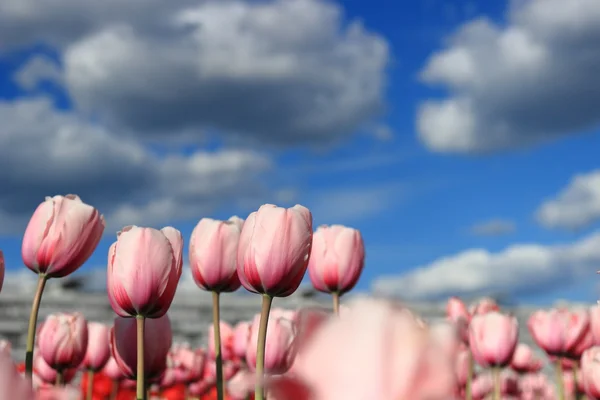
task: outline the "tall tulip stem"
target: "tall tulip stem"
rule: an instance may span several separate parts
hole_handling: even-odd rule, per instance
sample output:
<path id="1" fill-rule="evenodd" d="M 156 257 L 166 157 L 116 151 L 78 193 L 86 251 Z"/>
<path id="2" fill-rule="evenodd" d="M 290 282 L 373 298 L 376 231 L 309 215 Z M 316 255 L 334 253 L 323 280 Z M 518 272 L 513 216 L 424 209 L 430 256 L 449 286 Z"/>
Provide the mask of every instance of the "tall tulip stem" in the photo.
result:
<path id="1" fill-rule="evenodd" d="M 33 370 L 33 361 L 37 319 L 40 305 L 47 278 L 46 274 L 40 274 L 38 276 L 38 282 L 36 291 L 34 296 L 30 315 L 26 348 L 25 368 L 26 372 L 26 376 L 31 382 Z"/>
<path id="2" fill-rule="evenodd" d="M 90 369 L 87 372 L 87 389 L 86 400 L 93 400 L 94 374 L 94 370 Z"/>
<path id="3" fill-rule="evenodd" d="M 555 362 L 556 381 L 557 385 L 558 393 L 558 399 L 561 400 L 565 400 L 564 382 L 563 379 L 563 371 L 561 359 L 562 358 L 558 357 Z"/>
<path id="4" fill-rule="evenodd" d="M 494 390 L 494 394 L 493 399 L 496 400 L 501 400 L 501 375 L 500 377 L 501 368 L 499 367 L 494 367 L 493 370 Z"/>
<path id="5" fill-rule="evenodd" d="M 136 400 L 147 400 L 147 394 L 145 382 L 144 353 L 145 319 L 143 316 L 136 316 L 137 330 L 137 371 L 136 394 Z"/>
<path id="6" fill-rule="evenodd" d="M 333 292 L 332 294 L 333 306 L 333 310 L 335 315 L 339 315 L 340 297 L 340 296 L 339 292 Z"/>
<path id="7" fill-rule="evenodd" d="M 260 321 L 257 344 L 256 373 L 255 400 L 264 400 L 264 387 L 263 383 L 264 377 L 264 372 L 265 352 L 268 321 L 273 298 L 265 293 L 262 297 L 262 304 Z"/>
<path id="8" fill-rule="evenodd" d="M 574 386 L 574 400 L 580 400 L 580 396 L 579 385 L 577 384 L 578 380 L 578 366 L 576 365 L 574 365 L 572 369 L 573 378 Z"/>
<path id="9" fill-rule="evenodd" d="M 110 395 L 109 400 L 115 400 L 117 399 L 118 391 L 119 393 L 120 381 L 118 380 L 113 380 L 112 382 L 111 391 Z"/>
<path id="10" fill-rule="evenodd" d="M 56 387 L 60 387 L 64 386 L 64 378 L 63 371 L 61 370 L 56 370 L 55 385 Z"/>
<path id="11" fill-rule="evenodd" d="M 472 384 L 474 368 L 474 361 L 473 356 L 470 350 L 468 352 L 468 366 L 466 383 L 465 394 L 465 399 L 468 400 L 472 400 Z"/>
<path id="12" fill-rule="evenodd" d="M 216 377 L 217 399 L 222 400 L 224 399 L 223 365 L 221 346 L 220 323 L 220 296 L 219 292 L 212 292 L 213 318 L 214 340 L 215 357 L 216 367 Z"/>

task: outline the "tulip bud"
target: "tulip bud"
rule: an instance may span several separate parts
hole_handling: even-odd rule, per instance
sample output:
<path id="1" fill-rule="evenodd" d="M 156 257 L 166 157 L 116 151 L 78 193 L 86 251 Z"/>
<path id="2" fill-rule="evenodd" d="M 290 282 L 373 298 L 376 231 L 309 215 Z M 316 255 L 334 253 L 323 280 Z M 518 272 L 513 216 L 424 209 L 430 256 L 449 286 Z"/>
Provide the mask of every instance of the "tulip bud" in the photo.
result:
<path id="1" fill-rule="evenodd" d="M 471 321 L 469 329 L 469 340 L 474 360 L 482 366 L 487 367 L 505 366 L 510 363 L 518 341 L 518 322 L 514 316 L 506 315 L 495 311 L 484 314 L 475 315 Z"/>
<path id="2" fill-rule="evenodd" d="M 108 298 L 113 309 L 120 317 L 143 316 L 147 318 L 158 318 L 164 315 L 172 303 L 181 273 L 181 269 L 178 265 L 183 245 L 183 241 L 180 235 L 172 228 L 166 228 L 162 231 L 150 228 L 133 227 L 125 227 L 109 250 L 107 281 Z"/>
<path id="3" fill-rule="evenodd" d="M 85 356 L 88 344 L 88 330 L 87 323 L 83 316 L 79 313 L 58 313 L 49 315 L 39 330 L 38 341 L 39 350 L 44 361 L 51 367 L 60 371 L 71 368 L 79 367 Z"/>
<path id="4" fill-rule="evenodd" d="M 363 270 L 365 255 L 364 243 L 359 231 L 339 225 L 321 226 L 314 232 L 310 260 L 308 266 L 310 279 L 315 289 L 322 292 L 343 294 L 351 290 L 356 284 Z"/>
<path id="5" fill-rule="evenodd" d="M 237 290 L 240 286 L 237 270 L 237 256 L 239 240 L 244 221 L 237 217 L 233 217 L 226 221 L 220 221 L 207 218 L 203 218 L 194 229 L 191 236 L 189 250 L 191 268 L 193 277 L 197 285 L 204 290 L 219 292 L 231 292 Z"/>
<path id="6" fill-rule="evenodd" d="M 286 372 L 291 366 L 293 362 L 295 354 L 293 346 L 295 334 L 293 321 L 271 314 L 269 320 L 266 336 L 265 358 L 264 367 L 266 372 L 270 374 L 281 374 Z M 249 369 L 254 370 L 256 366 L 257 352 L 256 346 L 247 346 L 246 359 Z M 250 343 L 257 343 L 260 320 L 260 315 L 256 315 L 251 328 Z"/>
<path id="7" fill-rule="evenodd" d="M 96 372 L 102 369 L 108 361 L 110 357 L 110 347 L 109 343 L 110 339 L 110 328 L 103 324 L 95 322 L 88 322 L 88 345 L 85 357 L 83 363 L 83 367 L 86 369 L 92 370 Z"/>
<path id="8" fill-rule="evenodd" d="M 260 207 L 258 211 L 251 213 L 245 223 L 240 237 L 237 269 L 239 278 L 243 286 L 249 291 L 276 297 L 285 297 L 290 295 L 298 288 L 305 274 L 310 255 L 312 239 L 312 215 L 308 209 L 299 205 L 286 209 L 268 204 Z"/>
<path id="9" fill-rule="evenodd" d="M 95 208 L 82 202 L 80 198 L 74 195 L 48 197 L 45 202 L 41 203 L 34 213 L 25 231 L 22 246 L 22 257 L 25 265 L 33 271 L 39 274 L 45 274 L 49 277 L 64 277 L 74 272 L 91 256 L 102 236 L 105 225 L 104 219 Z"/>

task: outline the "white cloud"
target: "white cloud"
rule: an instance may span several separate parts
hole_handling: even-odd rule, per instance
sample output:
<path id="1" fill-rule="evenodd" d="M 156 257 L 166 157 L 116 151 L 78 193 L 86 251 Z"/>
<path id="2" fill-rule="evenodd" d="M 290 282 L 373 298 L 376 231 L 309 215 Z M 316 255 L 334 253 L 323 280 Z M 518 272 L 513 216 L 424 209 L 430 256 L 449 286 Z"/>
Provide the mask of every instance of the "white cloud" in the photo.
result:
<path id="1" fill-rule="evenodd" d="M 77 107 L 128 133 L 146 138 L 198 140 L 212 130 L 227 134 L 228 139 L 280 145 L 298 143 L 329 144 L 368 127 L 384 109 L 384 94 L 389 53 L 387 42 L 381 37 L 365 29 L 359 21 L 345 22 L 341 8 L 332 2 L 317 0 L 272 0 L 265 2 L 249 2 L 238 0 L 193 2 L 189 1 L 145 2 L 58 0 L 49 3 L 37 0 L 9 0 L 0 4 L 0 36 L 13 46 L 22 43 L 25 36 L 29 42 L 48 41 L 60 48 L 63 57 L 66 86 Z"/>
<path id="2" fill-rule="evenodd" d="M 595 170 L 591 172 L 574 176 L 571 181 L 553 198 L 543 202 L 536 212 L 536 216 L 539 222 L 546 227 L 551 228 L 560 228 L 572 230 L 584 228 L 600 220 L 600 170 Z"/>
<path id="3" fill-rule="evenodd" d="M 404 274 L 393 276 L 383 276 L 373 281 L 372 288 L 375 292 L 391 295 L 395 295 L 408 300 L 438 299 L 453 295 L 463 296 L 491 293 L 517 294 L 547 291 L 573 283 L 576 279 L 595 277 L 600 261 L 600 231 L 570 244 L 554 245 L 516 244 L 500 252 L 492 253 L 483 249 L 470 249 L 454 255 L 440 258 L 427 265 L 420 266 Z"/>
<path id="4" fill-rule="evenodd" d="M 532 0 L 512 3 L 506 26 L 499 26 L 482 17 L 464 24 L 450 40 L 446 48 L 432 55 L 421 73 L 422 81 L 449 89 L 450 98 L 425 101 L 419 107 L 417 122 L 420 139 L 432 150 L 442 152 L 474 153 L 495 151 L 529 145 L 566 135 L 590 131 L 600 126 L 600 117 L 597 110 L 600 105 L 600 84 L 596 78 L 596 71 L 600 69 L 600 3 L 596 0 Z"/>
<path id="5" fill-rule="evenodd" d="M 107 232 L 112 232 L 127 224 L 157 225 L 202 216 L 221 206 L 261 196 L 267 190 L 260 183 L 260 175 L 270 168 L 270 159 L 258 152 L 237 150 L 199 151 L 187 156 L 177 155 L 158 156 L 141 144 L 89 122 L 72 112 L 56 110 L 48 99 L 39 98 L 0 103 L 0 119 L 3 123 L 0 138 L 0 185 L 3 189 L 0 195 L 0 233 L 22 232 L 29 216 L 46 195 L 77 193 L 87 202 L 96 206 L 106 215 L 108 223 Z"/>
<path id="6" fill-rule="evenodd" d="M 493 219 L 473 225 L 470 229 L 471 233 L 478 236 L 495 236 L 504 235 L 512 233 L 516 230 L 516 226 L 514 222 L 509 220 L 499 219 Z"/>

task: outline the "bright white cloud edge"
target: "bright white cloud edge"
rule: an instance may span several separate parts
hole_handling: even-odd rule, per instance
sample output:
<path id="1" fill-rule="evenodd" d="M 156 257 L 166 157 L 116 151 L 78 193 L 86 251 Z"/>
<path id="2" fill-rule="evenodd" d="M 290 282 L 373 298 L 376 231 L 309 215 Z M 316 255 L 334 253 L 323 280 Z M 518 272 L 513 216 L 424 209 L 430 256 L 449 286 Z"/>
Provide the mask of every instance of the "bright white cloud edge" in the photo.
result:
<path id="1" fill-rule="evenodd" d="M 531 293 L 540 290 L 551 290 L 574 282 L 578 279 L 586 279 L 595 278 L 600 260 L 600 232 L 596 232 L 569 244 L 546 245 L 532 244 L 515 244 L 495 254 L 484 249 L 470 249 L 450 256 L 442 257 L 428 264 L 417 267 L 404 274 L 377 277 L 371 285 L 374 292 L 410 300 L 438 299 L 453 295 L 466 296 L 490 293 L 518 294 Z"/>

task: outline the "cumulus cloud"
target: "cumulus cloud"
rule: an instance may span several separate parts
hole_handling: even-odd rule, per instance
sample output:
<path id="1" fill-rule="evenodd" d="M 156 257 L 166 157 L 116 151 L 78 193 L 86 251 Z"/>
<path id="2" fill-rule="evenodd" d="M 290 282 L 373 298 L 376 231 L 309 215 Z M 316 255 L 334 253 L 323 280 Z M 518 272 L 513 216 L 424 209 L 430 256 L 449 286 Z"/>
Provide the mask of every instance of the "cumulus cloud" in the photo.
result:
<path id="1" fill-rule="evenodd" d="M 544 226 L 550 228 L 561 228 L 570 230 L 574 230 L 584 228 L 600 220 L 600 170 L 595 170 L 591 172 L 574 176 L 567 186 L 562 189 L 555 197 L 545 201 L 538 209 L 536 213 L 537 220 Z"/>
<path id="2" fill-rule="evenodd" d="M 0 36 L 14 45 L 26 37 L 31 41 L 47 40 L 60 48 L 63 58 L 66 87 L 78 107 L 125 133 L 153 139 L 197 140 L 215 130 L 231 139 L 274 144 L 329 144 L 359 130 L 368 131 L 370 125 L 381 113 L 384 105 L 385 73 L 389 58 L 388 43 L 381 37 L 368 31 L 357 21 L 345 22 L 341 8 L 333 3 L 317 0 L 274 0 L 266 2 L 224 1 L 125 2 L 114 0 L 104 2 L 57 0 L 51 3 L 32 0 L 9 0 L 0 4 Z"/>
<path id="3" fill-rule="evenodd" d="M 600 260 L 600 232 L 596 232 L 571 244 L 553 245 L 519 244 L 511 246 L 500 252 L 492 253 L 483 249 L 470 249 L 454 255 L 440 258 L 427 265 L 420 266 L 402 275 L 380 277 L 373 282 L 372 289 L 378 293 L 400 296 L 409 300 L 440 299 L 453 295 L 466 296 L 500 292 L 510 294 L 532 293 L 554 289 L 575 282 L 578 278 L 595 276 Z"/>
<path id="4" fill-rule="evenodd" d="M 260 185 L 259 176 L 269 169 L 271 161 L 267 156 L 248 150 L 197 151 L 190 155 L 168 154 L 159 156 L 138 142 L 125 138 L 121 135 L 89 122 L 71 111 L 57 111 L 45 97 L 0 103 L 0 119 L 2 123 L 0 139 L 0 185 L 3 189 L 0 195 L 0 233 L 8 234 L 22 231 L 30 214 L 46 195 L 77 193 L 85 201 L 96 206 L 106 215 L 108 223 L 107 232 L 112 232 L 127 224 L 152 225 L 198 217 L 221 206 L 264 194 L 267 188 Z"/>
<path id="5" fill-rule="evenodd" d="M 600 116 L 597 111 L 600 104 L 600 84 L 596 78 L 596 71 L 600 69 L 600 2 L 593 0 L 534 0 L 512 2 L 506 26 L 500 26 L 483 17 L 464 24 L 453 36 L 446 48 L 433 54 L 420 74 L 423 81 L 449 90 L 450 96 L 446 99 L 425 101 L 419 107 L 417 121 L 419 137 L 431 150 L 442 152 L 473 153 L 489 152 L 530 145 L 562 136 L 590 131 L 600 126 Z"/>
<path id="6" fill-rule="evenodd" d="M 486 221 L 473 225 L 470 229 L 471 234 L 479 236 L 495 236 L 504 235 L 512 233 L 516 230 L 516 226 L 514 222 L 509 220 L 499 219 L 493 219 Z"/>

